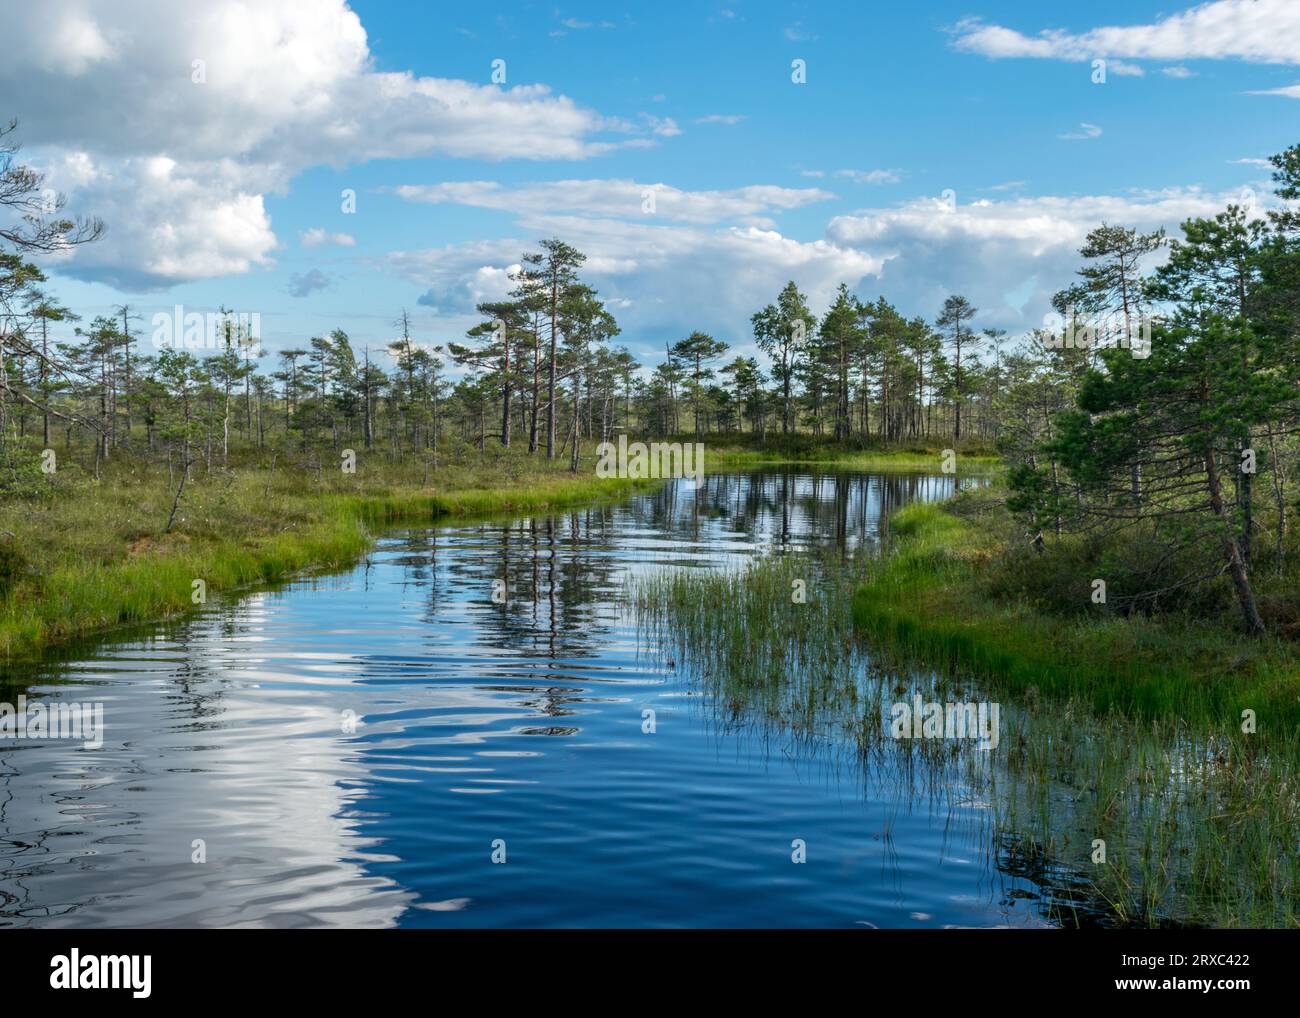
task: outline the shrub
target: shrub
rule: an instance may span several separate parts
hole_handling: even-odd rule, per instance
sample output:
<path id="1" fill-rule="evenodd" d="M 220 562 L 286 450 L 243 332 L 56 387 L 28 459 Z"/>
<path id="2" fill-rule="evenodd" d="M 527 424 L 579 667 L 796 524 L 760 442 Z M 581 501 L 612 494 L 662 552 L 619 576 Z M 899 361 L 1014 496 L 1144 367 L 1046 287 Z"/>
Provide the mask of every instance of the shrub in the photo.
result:
<path id="1" fill-rule="evenodd" d="M 0 595 L 7 594 L 17 580 L 30 569 L 28 561 L 12 535 L 0 534 Z"/>

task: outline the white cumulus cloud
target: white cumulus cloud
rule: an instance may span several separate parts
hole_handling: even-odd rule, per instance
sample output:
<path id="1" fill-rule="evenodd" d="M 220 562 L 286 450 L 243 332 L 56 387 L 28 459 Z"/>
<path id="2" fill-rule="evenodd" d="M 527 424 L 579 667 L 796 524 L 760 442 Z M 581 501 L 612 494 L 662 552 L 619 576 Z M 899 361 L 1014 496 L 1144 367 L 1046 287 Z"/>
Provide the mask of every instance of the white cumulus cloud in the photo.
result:
<path id="1" fill-rule="evenodd" d="M 323 228 L 314 227 L 300 233 L 300 245 L 305 248 L 315 248 L 330 245 L 348 247 L 355 246 L 355 238 L 349 234 L 343 232 L 331 233 Z"/>
<path id="2" fill-rule="evenodd" d="M 1145 24 L 1097 27 L 1081 33 L 1046 27 L 1035 35 L 969 18 L 954 26 L 954 45 L 961 50 L 996 58 L 1032 58 L 1079 61 L 1101 58 L 1121 58 L 1178 61 L 1193 59 L 1239 59 L 1259 63 L 1300 64 L 1300 5 L 1291 0 L 1214 0 Z"/>
<path id="3" fill-rule="evenodd" d="M 1050 308 L 1050 296 L 1074 281 L 1082 260 L 1078 253 L 1088 232 L 1103 223 L 1153 230 L 1162 227 L 1175 237 L 1180 223 L 1191 217 L 1211 217 L 1231 202 L 1241 201 L 1239 194 L 1215 194 L 1195 188 L 1175 188 L 1158 192 L 1121 195 L 1023 197 L 1001 201 L 984 200 L 955 205 L 940 199 L 919 199 L 894 208 L 875 209 L 833 218 L 827 228 L 827 241 L 839 248 L 859 251 L 883 263 L 875 287 L 910 313 L 935 315 L 947 295 L 962 292 L 982 311 L 981 323 L 1021 331 L 1038 326 Z"/>
<path id="4" fill-rule="evenodd" d="M 702 224 L 741 219 L 750 220 L 772 213 L 834 198 L 833 193 L 813 188 L 787 188 L 769 185 L 755 185 L 726 190 L 687 191 L 662 183 L 642 183 L 625 179 L 575 179 L 507 186 L 491 181 L 452 182 L 426 185 L 400 185 L 392 191 L 407 201 L 432 204 L 455 204 L 518 213 L 569 212 L 592 216 L 637 218 L 652 221 L 658 217 L 676 221 Z"/>
<path id="5" fill-rule="evenodd" d="M 625 343 L 634 348 L 645 342 L 644 355 L 653 357 L 661 339 L 700 328 L 738 346 L 750 343 L 749 316 L 774 298 L 786 281 L 794 279 L 816 305 L 825 306 L 841 281 L 854 285 L 882 268 L 880 258 L 840 246 L 828 240 L 801 242 L 773 230 L 738 226 L 718 228 L 630 223 L 626 221 L 543 214 L 520 219 L 522 239 L 462 244 L 433 249 L 393 252 L 382 261 L 387 269 L 426 288 L 421 301 L 447 315 L 465 314 L 476 300 L 497 299 L 510 290 L 509 271 L 540 237 L 561 236 L 588 256 L 582 274 L 617 311 Z"/>
<path id="6" fill-rule="evenodd" d="M 79 249 L 62 271 L 127 287 L 147 288 L 268 266 L 276 241 L 263 200 L 268 193 L 283 193 L 296 174 L 313 165 L 345 166 L 372 159 L 429 156 L 484 159 L 583 159 L 630 143 L 602 140 L 608 120 L 539 84 L 504 86 L 375 69 L 360 17 L 341 0 L 46 0 L 39 4 L 7 4 L 3 22 L 11 45 L 0 70 L 5 115 L 18 117 L 27 160 L 49 172 L 49 185 L 68 192 L 72 211 L 103 216 L 110 228 L 103 241 Z M 666 138 L 678 129 L 669 119 L 650 123 L 649 132 Z"/>

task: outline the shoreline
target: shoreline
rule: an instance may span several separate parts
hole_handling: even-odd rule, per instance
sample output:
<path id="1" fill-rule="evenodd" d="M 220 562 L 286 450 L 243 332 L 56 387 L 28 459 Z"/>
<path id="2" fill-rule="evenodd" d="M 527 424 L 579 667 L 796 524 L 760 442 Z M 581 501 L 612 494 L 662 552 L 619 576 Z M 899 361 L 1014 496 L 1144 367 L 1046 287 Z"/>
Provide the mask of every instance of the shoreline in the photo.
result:
<path id="1" fill-rule="evenodd" d="M 229 595 L 307 575 L 349 568 L 375 544 L 371 527 L 550 510 L 601 505 L 655 487 L 658 480 L 605 479 L 554 473 L 516 479 L 491 487 L 479 483 L 440 491 L 393 483 L 384 492 L 277 492 L 251 528 L 241 529 L 236 520 L 225 530 L 197 536 L 181 527 L 170 534 L 144 533 L 131 544 L 125 555 L 108 562 L 68 556 L 18 574 L 0 600 L 0 674 L 38 667 L 44 650 L 111 634 L 120 629 L 175 621 L 216 595 Z M 261 487 L 265 478 L 249 470 L 237 470 L 232 477 L 203 478 L 191 512 L 197 515 L 220 495 L 211 491 L 213 479 L 233 487 Z M 195 580 L 203 580 L 202 600 L 196 600 Z"/>
<path id="2" fill-rule="evenodd" d="M 1295 677 L 1300 674 L 1300 653 L 1276 636 L 1255 640 L 1214 621 L 1117 615 L 1055 615 L 1018 601 L 999 601 L 979 588 L 1003 550 L 999 536 L 949 511 L 951 503 L 906 506 L 891 520 L 891 543 L 874 575 L 856 590 L 851 608 L 858 628 L 889 652 L 936 671 L 959 670 L 1013 693 L 1077 698 L 1099 715 L 1117 712 L 1139 719 L 1183 722 L 1203 730 L 1236 731 L 1244 710 L 1251 710 L 1282 738 L 1300 724 Z"/>

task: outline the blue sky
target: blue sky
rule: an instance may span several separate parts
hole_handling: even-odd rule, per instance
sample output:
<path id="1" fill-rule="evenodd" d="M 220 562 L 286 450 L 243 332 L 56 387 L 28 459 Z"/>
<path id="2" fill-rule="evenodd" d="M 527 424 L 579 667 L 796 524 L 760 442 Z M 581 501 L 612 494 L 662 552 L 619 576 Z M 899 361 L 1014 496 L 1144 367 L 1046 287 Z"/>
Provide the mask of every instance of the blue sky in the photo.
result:
<path id="1" fill-rule="evenodd" d="M 819 312 L 840 280 L 868 299 L 883 293 L 908 314 L 934 315 L 947 293 L 964 292 L 982 309 L 979 323 L 1023 331 L 1040 323 L 1050 294 L 1069 282 L 1083 232 L 1103 219 L 1148 228 L 1211 212 L 1249 187 L 1267 207 L 1267 169 L 1253 162 L 1300 141 L 1300 3 L 1226 0 L 1193 8 L 1152 3 L 817 3 L 452 5 L 330 0 L 197 0 L 182 12 L 150 0 L 53 0 L 39 11 L 9 11 L 26 54 L 0 74 L 5 116 L 18 116 L 27 154 L 80 212 L 103 214 L 111 230 L 105 241 L 51 267 L 55 293 L 86 316 L 129 302 L 148 319 L 159 308 L 259 312 L 265 346 L 273 351 L 342 326 L 359 346 L 383 347 L 402 306 L 414 312 L 421 342 L 457 341 L 474 318 L 473 301 L 505 292 L 510 263 L 538 237 L 556 233 L 590 254 L 589 275 L 625 327 L 620 340 L 648 361 L 669 341 L 700 327 L 749 353 L 748 316 L 794 278 Z M 342 189 L 356 191 L 356 213 L 340 211 Z M 793 59 L 806 60 L 806 83 L 791 82 Z M 645 188 L 658 187 L 653 215 L 641 209 Z M 492 84 L 493 60 L 505 60 L 505 85 Z M 1094 82 L 1093 59 L 1107 60 L 1105 82 Z M 204 60 L 204 82 L 193 82 L 193 60 Z"/>

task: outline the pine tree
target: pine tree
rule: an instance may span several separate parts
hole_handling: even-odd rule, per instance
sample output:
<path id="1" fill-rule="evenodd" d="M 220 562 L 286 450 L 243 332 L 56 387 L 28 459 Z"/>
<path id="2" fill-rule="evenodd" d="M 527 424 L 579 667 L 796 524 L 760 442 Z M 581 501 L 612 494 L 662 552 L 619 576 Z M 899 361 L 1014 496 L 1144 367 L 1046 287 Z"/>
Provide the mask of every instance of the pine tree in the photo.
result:
<path id="1" fill-rule="evenodd" d="M 782 415 L 782 433 L 787 434 L 792 430 L 793 414 L 792 385 L 799 362 L 804 354 L 804 342 L 817 323 L 807 307 L 807 299 L 790 280 L 782 290 L 775 304 L 770 304 L 751 317 L 755 338 L 761 350 L 774 359 L 772 374 L 781 391 Z"/>

